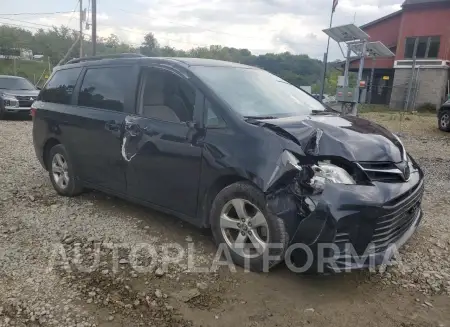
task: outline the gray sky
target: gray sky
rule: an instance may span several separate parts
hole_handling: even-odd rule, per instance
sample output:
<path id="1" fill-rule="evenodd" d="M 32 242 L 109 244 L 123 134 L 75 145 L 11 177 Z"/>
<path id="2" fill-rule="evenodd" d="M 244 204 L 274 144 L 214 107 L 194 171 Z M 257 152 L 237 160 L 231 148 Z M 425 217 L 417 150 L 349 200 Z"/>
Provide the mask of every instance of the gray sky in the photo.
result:
<path id="1" fill-rule="evenodd" d="M 114 0 L 98 0 L 98 34 L 103 37 L 112 33 L 117 34 L 123 41 L 136 45 L 140 44 L 146 32 L 153 32 L 161 44 L 183 49 L 213 44 L 241 48 L 247 48 L 256 54 L 268 52 L 278 52 L 289 51 L 293 53 L 305 53 L 312 57 L 321 59 L 326 48 L 327 37 L 321 30 L 328 27 L 332 0 Z M 0 23 L 20 25 L 25 28 L 29 27 L 33 31 L 42 25 L 68 25 L 74 29 L 78 28 L 78 14 L 65 13 L 54 15 L 17 15 L 13 16 L 3 15 L 9 13 L 71 11 L 78 9 L 76 0 L 21 0 L 9 1 L 3 0 L 0 13 Z M 333 25 L 350 23 L 363 24 L 400 9 L 402 0 L 339 0 L 339 4 L 335 13 Z M 342 58 L 339 47 L 332 42 L 330 49 L 330 60 Z M 83 0 L 84 6 L 88 6 L 88 0 Z M 17 22 L 17 20 L 27 21 L 32 23 Z"/>

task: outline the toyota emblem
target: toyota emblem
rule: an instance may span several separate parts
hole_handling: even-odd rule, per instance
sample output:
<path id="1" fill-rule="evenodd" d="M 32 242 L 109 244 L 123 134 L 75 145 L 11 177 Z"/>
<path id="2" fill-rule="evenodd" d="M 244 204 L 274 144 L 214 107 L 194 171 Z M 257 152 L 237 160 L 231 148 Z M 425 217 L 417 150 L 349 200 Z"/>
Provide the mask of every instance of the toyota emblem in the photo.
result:
<path id="1" fill-rule="evenodd" d="M 403 176 L 405 181 L 408 181 L 410 177 L 410 171 L 409 164 L 407 161 L 406 164 L 403 170 Z"/>

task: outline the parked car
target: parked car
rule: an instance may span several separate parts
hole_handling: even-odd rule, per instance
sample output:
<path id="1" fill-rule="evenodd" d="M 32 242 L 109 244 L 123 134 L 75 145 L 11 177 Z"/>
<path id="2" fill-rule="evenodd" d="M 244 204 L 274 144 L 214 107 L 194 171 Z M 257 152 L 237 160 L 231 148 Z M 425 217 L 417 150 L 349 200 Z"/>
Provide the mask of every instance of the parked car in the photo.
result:
<path id="1" fill-rule="evenodd" d="M 450 99 L 444 103 L 438 111 L 438 123 L 439 129 L 443 131 L 450 132 Z"/>
<path id="2" fill-rule="evenodd" d="M 29 115 L 31 106 L 36 99 L 40 91 L 30 82 L 26 79 L 18 76 L 0 75 L 0 119 L 2 119 L 6 113 L 24 113 Z"/>
<path id="3" fill-rule="evenodd" d="M 375 123 L 352 116 L 339 116 L 308 94 L 264 70 L 235 63 L 193 58 L 152 58 L 133 55 L 123 55 L 119 57 L 99 57 L 76 59 L 56 68 L 32 108 L 34 145 L 37 157 L 47 171 L 56 192 L 64 196 L 76 196 L 86 188 L 98 190 L 175 215 L 200 227 L 211 228 L 216 244 L 225 244 L 235 263 L 259 271 L 272 267 L 286 258 L 298 267 L 305 263 L 305 252 L 290 245 L 306 244 L 318 265 L 329 271 L 367 267 L 370 263 L 380 264 L 394 246 L 401 246 L 415 231 L 422 216 L 423 173 L 397 136 Z M 372 252 L 361 262 L 348 262 L 347 244 L 352 245 L 358 254 L 362 254 L 369 244 L 373 244 Z M 331 243 L 335 251 L 319 254 L 320 244 Z M 334 257 L 336 265 L 327 261 Z"/>

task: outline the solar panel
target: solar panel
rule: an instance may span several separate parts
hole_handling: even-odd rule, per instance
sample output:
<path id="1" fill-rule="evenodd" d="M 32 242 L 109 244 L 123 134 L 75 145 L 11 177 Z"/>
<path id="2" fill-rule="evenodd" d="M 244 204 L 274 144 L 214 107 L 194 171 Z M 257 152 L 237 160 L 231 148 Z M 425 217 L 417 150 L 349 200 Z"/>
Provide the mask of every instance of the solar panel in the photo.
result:
<path id="1" fill-rule="evenodd" d="M 378 41 L 374 42 L 370 42 L 366 43 L 366 52 L 364 55 L 367 57 L 392 57 L 396 55 L 386 47 L 382 42 Z M 347 44 L 352 52 L 353 52 L 358 55 L 362 55 L 363 43 L 364 42 L 352 42 Z"/>
<path id="2" fill-rule="evenodd" d="M 377 42 L 372 42 L 368 43 L 366 49 L 369 54 L 370 57 L 392 57 L 396 55 L 380 41 L 375 41 Z"/>
<path id="3" fill-rule="evenodd" d="M 358 40 L 368 40 L 370 36 L 354 24 L 349 24 L 345 25 L 329 28 L 322 31 L 329 36 L 338 43 L 343 42 L 348 42 Z"/>

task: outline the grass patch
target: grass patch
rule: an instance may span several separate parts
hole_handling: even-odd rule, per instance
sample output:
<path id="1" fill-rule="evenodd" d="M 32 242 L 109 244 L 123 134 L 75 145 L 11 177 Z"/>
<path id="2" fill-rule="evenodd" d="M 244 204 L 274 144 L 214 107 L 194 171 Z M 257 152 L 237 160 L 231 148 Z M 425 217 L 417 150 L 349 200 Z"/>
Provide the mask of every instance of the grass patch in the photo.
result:
<path id="1" fill-rule="evenodd" d="M 24 77 L 28 79 L 31 83 L 37 82 L 44 70 L 46 70 L 46 74 L 48 74 L 48 64 L 44 62 L 41 62 L 29 60 L 16 60 L 16 72 L 18 76 Z M 14 75 L 14 61 L 11 59 L 0 59 L 0 75 Z M 40 85 L 42 85 L 45 80 L 42 77 Z"/>

